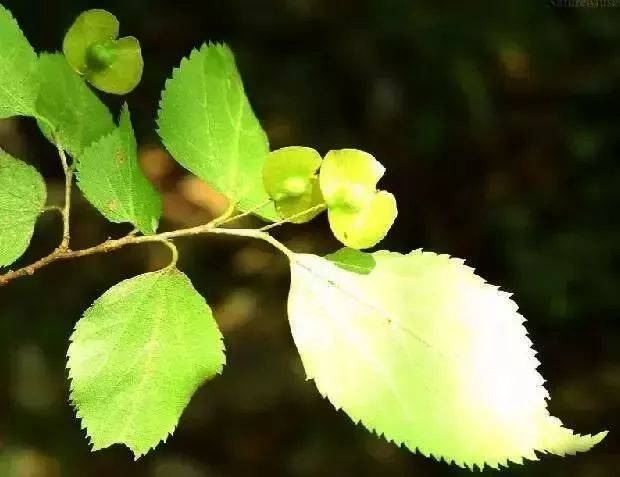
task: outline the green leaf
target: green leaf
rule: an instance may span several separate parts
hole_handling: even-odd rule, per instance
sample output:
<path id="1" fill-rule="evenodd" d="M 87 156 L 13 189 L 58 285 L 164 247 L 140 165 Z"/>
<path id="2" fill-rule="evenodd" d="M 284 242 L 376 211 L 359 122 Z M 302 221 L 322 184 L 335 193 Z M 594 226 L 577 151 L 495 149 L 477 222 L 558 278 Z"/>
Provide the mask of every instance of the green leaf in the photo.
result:
<path id="1" fill-rule="evenodd" d="M 371 155 L 365 152 L 353 149 L 332 150 L 326 155 L 320 170 L 320 187 L 328 208 L 328 215 L 330 226 L 336 238 L 348 247 L 359 249 L 369 248 L 375 245 L 385 237 L 397 216 L 397 205 L 393 195 L 384 191 L 377 191 L 376 186 L 386 169 Z"/>
<path id="2" fill-rule="evenodd" d="M 376 262 L 372 254 L 359 251 L 359 250 L 344 247 L 336 252 L 325 256 L 325 258 L 340 267 L 346 270 L 361 274 L 369 274 L 375 266 Z"/>
<path id="3" fill-rule="evenodd" d="M 538 364 L 516 305 L 507 294 L 488 284 L 460 260 L 419 250 L 406 255 L 382 251 L 372 254 L 377 265 L 366 275 L 346 271 L 328 260 L 312 255 L 296 255 L 291 261 L 292 281 L 288 307 L 292 332 L 308 377 L 314 379 L 319 390 L 338 409 L 343 409 L 353 420 L 391 441 L 430 456 L 463 466 L 506 465 L 508 461 L 522 463 L 523 458 L 536 459 L 536 451 L 563 455 L 588 450 L 605 437 L 605 432 L 592 436 L 578 436 L 549 414 L 543 380 L 536 370 Z"/>
<path id="4" fill-rule="evenodd" d="M 39 59 L 39 73 L 41 77 L 41 93 L 37 101 L 37 113 L 46 119 L 39 122 L 39 126 L 46 136 L 52 141 L 52 127 L 59 142 L 72 156 L 76 157 L 88 146 L 98 139 L 114 130 L 114 124 L 112 116 L 107 108 L 77 73 L 72 70 L 63 55 L 43 53 Z"/>
<path id="5" fill-rule="evenodd" d="M 36 71 L 37 63 L 37 55 L 21 31 L 16 21 L 8 10 L 0 4 L 0 119 L 18 115 L 31 116 L 35 115 L 35 103 L 38 92 L 38 84 Z"/>
<path id="6" fill-rule="evenodd" d="M 133 37 L 125 37 L 117 40 L 119 29 L 119 23 L 115 16 L 105 10 L 94 9 L 86 11 L 79 15 L 65 36 L 63 44 L 63 52 L 68 61 L 77 72 L 86 76 L 87 80 L 97 88 L 105 92 L 119 95 L 126 94 L 134 89 L 139 83 L 141 79 L 144 65 L 138 40 Z"/>
<path id="7" fill-rule="evenodd" d="M 253 210 L 269 199 L 262 182 L 262 171 L 269 148 L 267 137 L 255 116 L 248 101 L 231 51 L 226 45 L 210 44 L 192 52 L 189 57 L 184 59 L 167 82 L 161 99 L 158 123 L 158 132 L 164 144 L 171 154 L 179 163 L 237 204 L 238 208 L 243 211 Z M 272 203 L 255 212 L 265 219 L 275 221 L 278 217 Z"/>
<path id="8" fill-rule="evenodd" d="M 263 183 L 268 194 L 274 200 L 277 211 L 282 218 L 294 217 L 290 221 L 294 223 L 302 223 L 310 221 L 320 213 L 318 209 L 300 216 L 296 215 L 321 204 L 323 200 L 318 181 L 317 172 L 321 164 L 322 158 L 316 150 L 306 147 L 293 146 L 279 149 L 268 154 L 263 170 Z"/>
<path id="9" fill-rule="evenodd" d="M 105 448 L 117 443 L 123 444 L 131 449 L 137 458 L 145 454 L 173 432 L 184 409 L 197 389 L 202 383 L 220 373 L 225 362 L 221 335 L 209 307 L 184 274 L 174 268 L 145 274 L 122 282 L 112 288 L 97 300 L 78 323 L 72 336 L 68 354 L 68 365 L 71 382 L 71 399 L 91 440 L 94 450 Z"/>
<path id="10" fill-rule="evenodd" d="M 36 221 L 43 209 L 46 201 L 46 187 L 43 179 L 34 168 L 12 157 L 0 149 L 0 267 L 9 265 L 19 258 L 26 250 L 32 238 Z"/>
<path id="11" fill-rule="evenodd" d="M 88 200 L 109 220 L 116 223 L 130 222 L 145 235 L 155 233 L 162 210 L 161 199 L 152 184 L 146 178 L 139 167 L 137 144 L 132 127 L 128 107 L 125 105 L 122 111 L 119 126 L 116 130 L 95 142 L 78 157 L 77 166 L 78 185 Z"/>

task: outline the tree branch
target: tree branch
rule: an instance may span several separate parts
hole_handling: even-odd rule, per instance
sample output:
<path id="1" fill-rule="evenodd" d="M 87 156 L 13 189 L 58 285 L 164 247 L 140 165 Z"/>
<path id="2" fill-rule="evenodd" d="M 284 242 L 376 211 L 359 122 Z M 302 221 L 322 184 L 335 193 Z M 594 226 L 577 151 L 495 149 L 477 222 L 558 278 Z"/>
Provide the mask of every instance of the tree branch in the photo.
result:
<path id="1" fill-rule="evenodd" d="M 208 234 L 228 235 L 258 239 L 268 243 L 286 255 L 289 260 L 293 260 L 295 254 L 283 244 L 266 232 L 269 228 L 281 225 L 292 218 L 326 206 L 321 204 L 305 211 L 261 229 L 237 229 L 219 228 L 224 224 L 247 214 L 231 217 L 236 206 L 232 202 L 225 213 L 206 224 L 190 228 L 160 233 L 155 235 L 137 236 L 134 231 L 119 239 L 109 239 L 99 245 L 79 250 L 70 250 L 69 245 L 69 223 L 71 192 L 73 173 L 72 167 L 66 166 L 66 184 L 65 205 L 62 209 L 64 229 L 62 244 L 50 254 L 31 264 L 10 272 L 0 275 L 0 288 L 17 278 L 32 275 L 41 269 L 56 262 L 114 251 L 129 245 L 148 243 L 161 242 L 170 248 L 173 254 L 173 259 L 170 266 L 175 266 L 178 258 L 178 253 L 171 241 L 177 238 Z M 66 157 L 60 148 L 58 149 L 64 166 L 66 163 Z"/>
<path id="2" fill-rule="evenodd" d="M 106 253 L 117 250 L 126 246 L 145 243 L 162 242 L 170 248 L 170 241 L 176 238 L 200 235 L 209 233 L 253 238 L 265 241 L 284 253 L 291 260 L 294 253 L 284 245 L 266 233 L 256 229 L 233 229 L 217 228 L 221 217 L 207 224 L 195 227 L 145 236 L 128 235 L 120 239 L 108 240 L 98 245 L 80 250 L 74 250 L 58 248 L 47 256 L 31 264 L 16 270 L 0 275 L 0 288 L 17 278 L 32 275 L 41 269 L 58 261 L 63 261 L 98 254 Z M 173 250 L 173 260 L 177 259 Z"/>

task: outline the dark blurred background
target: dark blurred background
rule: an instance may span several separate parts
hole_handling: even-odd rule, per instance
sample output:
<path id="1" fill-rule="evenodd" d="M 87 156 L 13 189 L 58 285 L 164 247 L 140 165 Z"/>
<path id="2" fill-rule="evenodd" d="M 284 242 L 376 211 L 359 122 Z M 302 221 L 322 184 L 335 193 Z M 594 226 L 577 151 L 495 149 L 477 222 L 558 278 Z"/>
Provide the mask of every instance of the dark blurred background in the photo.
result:
<path id="1" fill-rule="evenodd" d="M 549 409 L 569 426 L 583 433 L 611 429 L 608 439 L 588 453 L 564 459 L 552 457 L 504 471 L 509 476 L 620 477 L 620 220 L 620 8 L 556 8 L 543 1 L 508 0 L 487 2 L 379 0 L 169 1 L 124 0 L 110 1 L 4 0 L 37 50 L 59 50 L 64 32 L 81 11 L 95 6 L 113 11 L 121 21 L 121 34 L 140 38 L 147 68 L 141 85 L 127 97 L 135 122 L 143 167 L 165 198 L 164 228 L 176 228 L 205 222 L 224 208 L 226 201 L 172 163 L 153 132 L 160 89 L 180 59 L 206 40 L 227 41 L 234 49 L 249 97 L 275 148 L 287 145 L 311 145 L 323 153 L 332 148 L 357 147 L 373 153 L 389 169 L 380 186 L 397 194 L 401 215 L 381 247 L 403 252 L 419 247 L 463 257 L 486 279 L 513 293 L 526 318 L 552 398 Z M 205 385 L 195 396 L 170 441 L 135 464 L 128 450 L 119 446 L 92 454 L 69 405 L 65 353 L 72 327 L 93 300 L 118 281 L 165 264 L 169 254 L 155 245 L 122 250 L 112 255 L 56 265 L 0 289 L 0 477 L 465 476 L 469 472 L 411 454 L 366 432 L 320 397 L 312 382 L 306 381 L 288 329 L 285 304 L 289 279 L 286 261 L 261 243 L 211 237 L 180 242 L 183 268 L 212 305 L 226 338 L 228 362 L 224 375 Z M 50 182 L 50 202 L 61 203 L 61 177 L 57 157 L 30 119 L 0 121 L 0 147 L 35 165 Z M 111 226 L 76 193 L 74 225 L 75 247 L 126 234 L 127 226 Z M 286 227 L 276 233 L 294 250 L 324 253 L 338 248 L 323 217 L 308 226 Z M 35 239 L 23 263 L 48 252 L 59 242 L 60 224 L 55 216 L 41 218 Z M 106 95 L 105 102 L 117 113 L 121 100 Z"/>

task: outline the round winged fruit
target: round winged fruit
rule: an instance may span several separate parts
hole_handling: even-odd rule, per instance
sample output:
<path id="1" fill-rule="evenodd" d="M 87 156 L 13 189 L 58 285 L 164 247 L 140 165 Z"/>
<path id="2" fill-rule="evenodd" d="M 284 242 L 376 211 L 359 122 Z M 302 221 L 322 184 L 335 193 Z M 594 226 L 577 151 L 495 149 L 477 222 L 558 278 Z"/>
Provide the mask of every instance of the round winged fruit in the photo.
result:
<path id="1" fill-rule="evenodd" d="M 327 206 L 330 226 L 337 239 L 347 246 L 356 249 L 370 248 L 383 239 L 391 227 L 397 215 L 397 207 L 395 198 L 391 193 L 377 190 L 376 186 L 386 169 L 371 155 L 363 151 L 351 149 L 329 151 L 324 159 L 320 172 L 320 187 Z"/>
<path id="2" fill-rule="evenodd" d="M 133 37 L 118 38 L 119 30 L 119 23 L 115 16 L 105 10 L 96 9 L 86 11 L 79 15 L 65 36 L 63 44 L 63 52 L 67 60 L 74 69 L 83 76 L 95 87 L 104 92 L 121 95 L 129 93 L 137 86 L 141 79 L 144 66 L 139 41 Z"/>
<path id="3" fill-rule="evenodd" d="M 263 180 L 266 191 L 273 200 L 280 217 L 294 223 L 303 223 L 311 220 L 323 210 L 321 206 L 324 202 L 321 193 L 317 173 L 321 163 L 321 157 L 317 151 L 308 147 L 295 146 L 283 148 L 270 152 L 267 157 L 263 170 Z"/>

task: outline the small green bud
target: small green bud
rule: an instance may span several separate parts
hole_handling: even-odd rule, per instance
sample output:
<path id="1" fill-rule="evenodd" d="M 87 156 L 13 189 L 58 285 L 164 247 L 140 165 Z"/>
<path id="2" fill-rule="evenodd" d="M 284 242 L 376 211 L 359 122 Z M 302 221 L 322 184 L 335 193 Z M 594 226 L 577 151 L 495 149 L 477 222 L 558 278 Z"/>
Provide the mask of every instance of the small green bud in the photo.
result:
<path id="1" fill-rule="evenodd" d="M 297 176 L 288 178 L 284 181 L 283 188 L 286 192 L 286 196 L 291 197 L 298 197 L 302 195 L 307 192 L 310 185 L 310 180 L 311 179 Z"/>
<path id="2" fill-rule="evenodd" d="M 86 59 L 87 69 L 94 71 L 101 71 L 111 66 L 116 59 L 116 54 L 113 41 L 107 41 L 105 42 L 98 42 L 94 43 L 87 48 Z"/>
<path id="3" fill-rule="evenodd" d="M 356 249 L 371 248 L 383 239 L 391 227 L 397 215 L 397 208 L 394 196 L 384 191 L 378 191 L 376 185 L 386 170 L 373 156 L 365 152 L 353 149 L 332 150 L 326 155 L 320 170 L 320 186 L 328 208 L 328 215 L 330 226 L 336 238 L 349 247 Z"/>
<path id="4" fill-rule="evenodd" d="M 374 191 L 370 191 L 360 184 L 352 184 L 348 183 L 336 189 L 330 200 L 326 203 L 330 209 L 340 208 L 350 212 L 358 212 L 363 209 L 374 196 Z"/>
<path id="5" fill-rule="evenodd" d="M 284 219 L 292 217 L 291 222 L 300 223 L 309 221 L 321 212 L 318 208 L 309 213 L 297 215 L 324 202 L 321 193 L 316 174 L 321 162 L 321 157 L 313 148 L 293 146 L 273 151 L 267 156 L 263 170 L 263 180 L 266 191 L 273 200 L 280 216 Z"/>
<path id="6" fill-rule="evenodd" d="M 119 30 L 119 23 L 115 16 L 105 10 L 96 9 L 86 11 L 79 15 L 66 34 L 63 43 L 63 52 L 67 60 L 74 70 L 85 77 L 88 82 L 101 91 L 114 94 L 126 94 L 134 89 L 140 82 L 143 70 L 143 62 L 140 45 L 137 39 L 133 37 L 118 38 Z"/>

